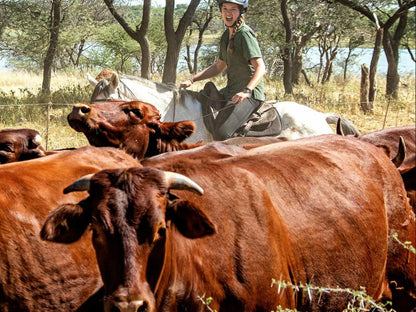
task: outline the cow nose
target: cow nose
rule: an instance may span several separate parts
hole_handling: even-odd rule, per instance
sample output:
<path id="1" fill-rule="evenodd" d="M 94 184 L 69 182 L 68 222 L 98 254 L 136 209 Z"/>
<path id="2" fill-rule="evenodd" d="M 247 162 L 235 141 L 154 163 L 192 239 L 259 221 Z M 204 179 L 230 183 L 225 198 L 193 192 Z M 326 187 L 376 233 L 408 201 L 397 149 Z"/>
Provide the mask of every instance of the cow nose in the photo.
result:
<path id="1" fill-rule="evenodd" d="M 143 300 L 123 301 L 117 301 L 115 300 L 110 311 L 113 312 L 146 312 L 148 307 L 148 304 Z"/>

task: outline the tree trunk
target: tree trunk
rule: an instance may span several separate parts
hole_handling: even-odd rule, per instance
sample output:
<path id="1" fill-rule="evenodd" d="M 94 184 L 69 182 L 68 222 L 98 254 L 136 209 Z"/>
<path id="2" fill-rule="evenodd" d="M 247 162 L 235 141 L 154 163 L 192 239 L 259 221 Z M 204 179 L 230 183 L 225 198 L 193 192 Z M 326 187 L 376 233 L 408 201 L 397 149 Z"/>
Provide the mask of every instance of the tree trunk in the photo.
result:
<path id="1" fill-rule="evenodd" d="M 292 43 L 292 28 L 291 23 L 289 17 L 287 5 L 287 0 L 281 0 L 281 11 L 284 23 L 285 33 L 285 46 L 283 49 L 283 60 L 284 68 L 283 79 L 285 91 L 285 94 L 293 94 L 292 77 L 292 56 L 290 47 Z"/>
<path id="2" fill-rule="evenodd" d="M 113 16 L 123 28 L 132 39 L 139 43 L 141 50 L 141 77 L 147 79 L 151 79 L 151 54 L 150 43 L 147 36 L 147 33 L 150 20 L 151 4 L 151 0 L 143 0 L 143 7 L 142 20 L 140 24 L 140 28 L 136 26 L 136 31 L 133 30 L 120 14 L 115 10 L 114 5 L 114 0 L 104 0 L 105 3 Z"/>
<path id="3" fill-rule="evenodd" d="M 398 51 L 400 42 L 405 33 L 407 22 L 407 16 L 409 9 L 416 6 L 416 0 L 402 1 L 398 1 L 399 8 L 394 13 L 389 15 L 388 19 L 384 23 L 379 21 L 376 14 L 366 6 L 361 6 L 354 1 L 346 0 L 334 0 L 356 11 L 365 16 L 370 20 L 375 23 L 378 27 L 383 29 L 383 37 L 382 41 L 388 65 L 386 84 L 386 98 L 397 99 L 398 95 L 399 79 L 399 75 L 397 70 L 398 64 Z M 397 25 L 394 31 L 390 34 L 390 29 L 392 29 L 394 25 Z M 393 5 L 390 6 L 393 10 Z"/>
<path id="4" fill-rule="evenodd" d="M 347 70 L 349 62 L 351 57 L 352 51 L 353 50 L 349 47 L 347 56 L 345 60 L 343 73 L 343 77 L 344 81 L 346 80 L 347 76 Z"/>
<path id="5" fill-rule="evenodd" d="M 371 103 L 372 107 L 376 97 L 377 85 L 376 77 L 377 71 L 377 67 L 381 50 L 381 45 L 383 33 L 383 28 L 378 28 L 376 32 L 376 36 L 374 48 L 370 65 L 369 82 L 369 96 L 368 98 Z"/>
<path id="6" fill-rule="evenodd" d="M 151 50 L 150 43 L 147 37 L 147 36 L 140 41 L 141 51 L 141 77 L 145 78 L 146 79 L 151 79 Z"/>
<path id="7" fill-rule="evenodd" d="M 45 96 L 49 96 L 50 94 L 51 76 L 52 68 L 54 60 L 55 55 L 59 41 L 59 31 L 61 15 L 61 0 L 53 0 L 51 10 L 50 17 L 51 21 L 50 26 L 50 36 L 49 45 L 44 61 L 43 73 L 42 92 Z"/>
<path id="8" fill-rule="evenodd" d="M 302 56 L 303 51 L 303 47 L 298 46 L 295 50 L 293 54 L 292 61 L 293 66 L 292 69 L 292 82 L 296 85 L 300 84 L 300 79 L 303 67 L 303 54 Z"/>
<path id="9" fill-rule="evenodd" d="M 178 24 L 176 31 L 174 29 L 174 21 L 173 17 L 174 13 L 174 0 L 166 0 L 165 12 L 164 17 L 165 35 L 167 42 L 167 50 L 162 78 L 162 82 L 166 84 L 176 84 L 176 75 L 177 63 L 178 63 L 181 45 L 187 29 L 191 24 L 195 12 L 201 0 L 191 0 L 184 14 Z"/>
<path id="10" fill-rule="evenodd" d="M 373 111 L 372 102 L 369 102 L 369 68 L 364 64 L 362 64 L 361 69 L 361 75 L 360 96 L 360 103 L 361 109 L 364 113 L 371 112 Z"/>

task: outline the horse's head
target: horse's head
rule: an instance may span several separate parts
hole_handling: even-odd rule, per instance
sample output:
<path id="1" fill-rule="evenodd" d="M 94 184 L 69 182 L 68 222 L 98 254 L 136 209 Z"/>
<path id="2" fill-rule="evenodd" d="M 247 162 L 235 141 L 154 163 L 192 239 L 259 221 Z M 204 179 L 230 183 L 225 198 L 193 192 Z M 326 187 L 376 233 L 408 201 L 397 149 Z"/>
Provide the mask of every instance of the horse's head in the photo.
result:
<path id="1" fill-rule="evenodd" d="M 135 100 L 135 98 L 126 94 L 122 89 L 123 86 L 118 74 L 115 72 L 113 72 L 110 77 L 105 78 L 98 81 L 89 77 L 90 84 L 95 85 L 95 86 L 90 102 L 92 103 L 115 100 L 118 101 L 126 101 Z"/>

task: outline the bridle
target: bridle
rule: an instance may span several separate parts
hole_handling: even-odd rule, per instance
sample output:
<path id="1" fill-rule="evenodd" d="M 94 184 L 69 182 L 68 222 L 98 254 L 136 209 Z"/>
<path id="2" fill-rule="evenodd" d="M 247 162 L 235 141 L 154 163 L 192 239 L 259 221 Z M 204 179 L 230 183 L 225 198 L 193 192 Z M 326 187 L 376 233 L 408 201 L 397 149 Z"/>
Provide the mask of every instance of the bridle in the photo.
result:
<path id="1" fill-rule="evenodd" d="M 106 79 L 101 80 L 96 86 L 90 102 L 92 103 L 96 103 L 112 101 L 114 99 L 111 99 L 110 95 L 110 84 L 109 82 L 110 78 L 106 78 Z M 117 99 L 120 100 L 138 100 L 137 98 L 127 84 L 121 80 L 120 79 L 119 84 L 115 90 L 117 93 Z M 97 96 L 102 93 L 104 93 L 104 98 L 102 99 L 96 99 Z M 121 85 L 123 86 L 124 92 L 121 89 Z"/>

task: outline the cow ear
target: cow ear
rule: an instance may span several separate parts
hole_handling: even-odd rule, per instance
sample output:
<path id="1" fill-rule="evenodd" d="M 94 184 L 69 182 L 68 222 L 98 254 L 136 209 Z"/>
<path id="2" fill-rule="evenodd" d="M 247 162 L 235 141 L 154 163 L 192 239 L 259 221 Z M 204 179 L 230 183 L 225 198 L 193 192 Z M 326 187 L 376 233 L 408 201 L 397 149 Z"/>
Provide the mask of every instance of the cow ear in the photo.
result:
<path id="1" fill-rule="evenodd" d="M 49 214 L 41 230 L 40 236 L 42 240 L 68 244 L 76 241 L 80 238 L 87 228 L 91 220 L 91 215 L 81 205 L 79 204 L 65 204 L 58 207 Z"/>
<path id="2" fill-rule="evenodd" d="M 183 141 L 189 137 L 194 133 L 196 127 L 194 123 L 191 121 L 181 121 L 179 122 L 163 122 L 160 126 L 160 130 L 162 135 L 167 137 L 171 140 L 174 139 L 179 142 Z"/>
<path id="3" fill-rule="evenodd" d="M 177 228 L 185 237 L 192 238 L 197 238 L 214 234 L 216 233 L 216 228 L 214 224 L 211 220 L 202 209 L 195 204 L 189 201 L 183 200 L 178 199 L 171 202 L 167 210 L 167 219 L 170 219 Z"/>

